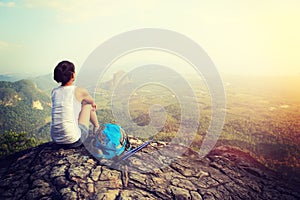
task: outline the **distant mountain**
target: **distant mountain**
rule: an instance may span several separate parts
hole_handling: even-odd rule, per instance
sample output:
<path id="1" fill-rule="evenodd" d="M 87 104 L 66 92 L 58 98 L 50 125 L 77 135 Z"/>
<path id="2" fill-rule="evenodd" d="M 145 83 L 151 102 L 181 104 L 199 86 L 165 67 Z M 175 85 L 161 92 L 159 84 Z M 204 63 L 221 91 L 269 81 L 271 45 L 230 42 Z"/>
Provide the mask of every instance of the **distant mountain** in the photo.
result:
<path id="1" fill-rule="evenodd" d="M 30 80 L 36 84 L 38 88 L 42 90 L 46 93 L 50 95 L 51 92 L 53 88 L 57 87 L 59 85 L 58 83 L 54 81 L 53 76 L 54 75 L 50 73 L 50 74 L 43 75 L 34 77 L 35 78 L 29 78 L 29 80 Z"/>
<path id="2" fill-rule="evenodd" d="M 32 77 L 32 75 L 26 74 L 21 74 L 15 73 L 13 74 L 0 74 L 0 81 L 6 81 L 13 82 L 17 81 L 31 77 Z"/>
<path id="3" fill-rule="evenodd" d="M 50 93 L 53 88 L 58 86 L 58 82 L 57 84 L 53 79 L 53 74 L 49 73 L 50 74 L 41 75 L 35 76 L 37 75 L 27 74 L 21 74 L 15 73 L 13 74 L 0 74 L 0 81 L 14 82 L 19 81 L 24 79 L 29 80 L 36 84 L 38 88 L 44 91 L 48 94 Z"/>
<path id="4" fill-rule="evenodd" d="M 114 73 L 112 79 L 109 80 L 101 84 L 101 88 L 108 90 L 112 90 L 113 89 L 117 86 L 131 85 L 135 86 L 149 82 L 160 82 L 167 83 L 170 85 L 177 85 L 182 82 L 180 82 L 182 77 L 175 73 L 171 71 L 164 68 L 162 68 L 162 69 L 158 67 L 154 68 L 148 68 L 142 67 L 144 68 L 134 70 L 129 72 L 126 72 L 122 70 L 118 71 Z"/>
<path id="5" fill-rule="evenodd" d="M 119 71 L 113 74 L 113 78 L 110 80 L 102 83 L 101 86 L 102 88 L 107 90 L 111 90 L 117 86 L 119 84 L 123 85 L 127 84 L 131 82 L 130 77 L 127 76 L 126 72 L 125 72 L 121 70 L 122 71 Z M 121 81 L 120 83 L 118 82 Z"/>
<path id="6" fill-rule="evenodd" d="M 26 132 L 30 134 L 38 139 L 44 139 L 49 136 L 48 128 L 49 124 L 46 124 L 49 122 L 51 111 L 51 104 L 49 95 L 39 89 L 36 84 L 29 80 L 21 80 L 14 82 L 0 81 L 0 133 L 4 131 Z M 43 133 L 41 133 L 41 129 Z"/>

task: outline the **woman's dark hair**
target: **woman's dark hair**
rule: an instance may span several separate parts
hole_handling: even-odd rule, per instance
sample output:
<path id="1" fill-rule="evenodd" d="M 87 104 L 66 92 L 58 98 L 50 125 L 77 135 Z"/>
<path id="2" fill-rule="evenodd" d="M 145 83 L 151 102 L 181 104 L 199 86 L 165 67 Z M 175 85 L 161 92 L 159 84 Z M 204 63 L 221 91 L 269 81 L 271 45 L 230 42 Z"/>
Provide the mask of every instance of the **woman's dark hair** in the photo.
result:
<path id="1" fill-rule="evenodd" d="M 75 67 L 74 64 L 68 61 L 63 61 L 59 63 L 58 64 L 54 70 L 54 79 L 55 81 L 64 85 L 71 80 L 72 76 L 72 75 L 75 71 Z"/>

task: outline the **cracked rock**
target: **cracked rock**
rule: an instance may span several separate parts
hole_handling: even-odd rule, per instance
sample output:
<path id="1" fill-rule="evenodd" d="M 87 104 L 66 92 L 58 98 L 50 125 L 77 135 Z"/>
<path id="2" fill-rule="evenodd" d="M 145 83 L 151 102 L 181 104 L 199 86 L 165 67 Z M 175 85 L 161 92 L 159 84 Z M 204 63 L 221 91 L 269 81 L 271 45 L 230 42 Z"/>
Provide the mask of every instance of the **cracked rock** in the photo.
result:
<path id="1" fill-rule="evenodd" d="M 299 183 L 290 183 L 286 181 L 279 175 L 260 164 L 256 160 L 245 153 L 233 150 L 228 147 L 216 148 L 201 160 L 196 152 L 179 144 L 170 144 L 166 142 L 154 142 L 140 151 L 123 163 L 116 165 L 116 160 L 96 160 L 84 147 L 76 149 L 63 149 L 50 142 L 28 150 L 21 152 L 0 160 L 0 199 L 90 199 L 193 199 L 200 200 L 215 199 L 300 199 Z M 135 138 L 130 138 L 131 142 L 134 148 L 143 142 Z"/>

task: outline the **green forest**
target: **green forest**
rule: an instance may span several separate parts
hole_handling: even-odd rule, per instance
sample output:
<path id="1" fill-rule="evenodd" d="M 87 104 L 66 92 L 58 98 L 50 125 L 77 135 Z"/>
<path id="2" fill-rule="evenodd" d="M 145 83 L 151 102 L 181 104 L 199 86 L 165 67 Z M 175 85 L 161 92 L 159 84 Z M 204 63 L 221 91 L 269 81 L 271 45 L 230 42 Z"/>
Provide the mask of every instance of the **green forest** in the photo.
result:
<path id="1" fill-rule="evenodd" d="M 50 97 L 46 93 L 41 90 L 30 80 L 19 80 L 21 81 L 12 82 L 0 81 L 0 119 L 1 145 L 1 155 L 5 155 L 16 152 L 18 150 L 22 150 L 26 147 L 34 146 L 50 140 L 49 132 L 50 128 L 50 114 L 51 116 Z M 9 145 L 9 141 L 13 142 L 13 145 Z M 25 138 L 29 138 L 28 142 Z M 21 137 L 16 137 L 17 134 Z M 6 142 L 8 144 L 2 144 Z"/>

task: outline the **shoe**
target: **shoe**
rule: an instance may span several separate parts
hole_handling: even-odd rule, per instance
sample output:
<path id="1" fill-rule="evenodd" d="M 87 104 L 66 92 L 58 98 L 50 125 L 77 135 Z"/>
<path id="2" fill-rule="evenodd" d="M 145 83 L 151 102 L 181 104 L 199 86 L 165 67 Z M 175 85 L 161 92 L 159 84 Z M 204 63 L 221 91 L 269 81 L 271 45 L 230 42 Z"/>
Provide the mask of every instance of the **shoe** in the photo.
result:
<path id="1" fill-rule="evenodd" d="M 99 130 L 100 130 L 101 126 L 94 126 L 93 130 L 93 134 L 96 135 Z"/>

